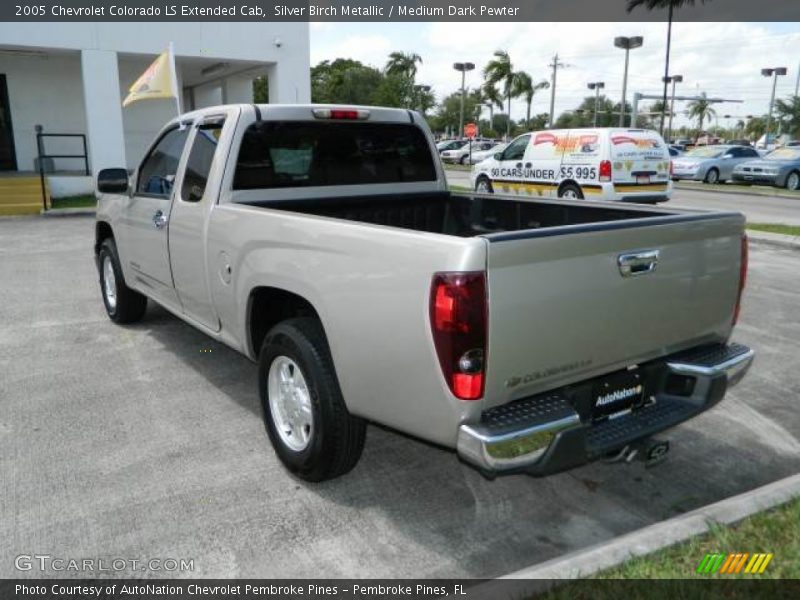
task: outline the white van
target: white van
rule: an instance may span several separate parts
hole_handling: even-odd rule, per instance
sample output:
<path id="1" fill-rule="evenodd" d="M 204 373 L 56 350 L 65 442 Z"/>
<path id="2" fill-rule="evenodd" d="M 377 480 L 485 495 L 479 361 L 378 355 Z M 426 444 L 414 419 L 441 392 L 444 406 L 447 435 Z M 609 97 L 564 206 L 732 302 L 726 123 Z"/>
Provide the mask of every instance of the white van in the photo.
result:
<path id="1" fill-rule="evenodd" d="M 507 194 L 524 196 L 578 198 L 654 203 L 668 200 L 673 192 L 670 179 L 671 161 L 667 146 L 660 135 L 653 130 L 612 128 L 591 128 L 586 129 L 551 130 L 526 133 L 513 140 L 504 151 L 475 165 L 471 177 L 472 186 L 477 192 Z"/>

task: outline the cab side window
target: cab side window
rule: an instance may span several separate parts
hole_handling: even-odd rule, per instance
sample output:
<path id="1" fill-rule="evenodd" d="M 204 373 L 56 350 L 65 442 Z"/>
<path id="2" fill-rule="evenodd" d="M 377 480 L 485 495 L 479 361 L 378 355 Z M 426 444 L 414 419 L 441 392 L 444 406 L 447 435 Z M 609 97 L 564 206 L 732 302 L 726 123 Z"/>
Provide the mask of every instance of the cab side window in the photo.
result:
<path id="1" fill-rule="evenodd" d="M 203 198 L 224 122 L 216 121 L 208 124 L 201 124 L 196 132 L 189 155 L 181 189 L 181 200 L 188 202 L 198 202 Z"/>
<path id="2" fill-rule="evenodd" d="M 525 135 L 516 139 L 508 146 L 503 154 L 502 160 L 521 160 L 523 157 L 526 149 L 530 140 L 531 135 Z"/>
<path id="3" fill-rule="evenodd" d="M 181 129 L 175 127 L 164 134 L 143 161 L 140 167 L 136 193 L 166 199 L 170 197 L 181 156 L 189 132 L 188 128 Z"/>

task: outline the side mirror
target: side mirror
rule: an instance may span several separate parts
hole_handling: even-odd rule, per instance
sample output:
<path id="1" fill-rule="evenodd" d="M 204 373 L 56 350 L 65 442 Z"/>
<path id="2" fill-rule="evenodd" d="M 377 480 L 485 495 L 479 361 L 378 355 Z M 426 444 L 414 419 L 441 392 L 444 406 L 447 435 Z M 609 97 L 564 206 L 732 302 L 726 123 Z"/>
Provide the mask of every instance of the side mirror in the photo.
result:
<path id="1" fill-rule="evenodd" d="M 501 152 L 495 152 L 493 156 L 494 159 L 500 161 L 503 159 L 503 153 Z"/>
<path id="2" fill-rule="evenodd" d="M 102 193 L 119 194 L 127 193 L 129 186 L 128 169 L 120 168 L 109 168 L 99 171 L 97 178 L 97 190 Z"/>

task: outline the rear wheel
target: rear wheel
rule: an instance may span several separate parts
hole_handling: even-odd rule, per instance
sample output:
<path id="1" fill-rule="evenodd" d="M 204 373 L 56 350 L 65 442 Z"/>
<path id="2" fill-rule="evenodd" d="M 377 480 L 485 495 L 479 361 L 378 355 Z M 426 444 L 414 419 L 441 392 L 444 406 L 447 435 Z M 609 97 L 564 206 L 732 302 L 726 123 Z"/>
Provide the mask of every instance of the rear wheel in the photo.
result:
<path id="1" fill-rule="evenodd" d="M 710 184 L 715 184 L 719 183 L 719 171 L 715 168 L 711 168 L 706 174 L 705 179 L 704 177 L 704 182 Z"/>
<path id="2" fill-rule="evenodd" d="M 582 191 L 578 185 L 569 183 L 561 187 L 557 196 L 561 198 L 572 199 L 583 199 L 584 197 Z"/>
<path id="3" fill-rule="evenodd" d="M 788 176 L 786 182 L 786 188 L 789 190 L 800 190 L 800 172 L 796 171 L 792 171 Z"/>
<path id="4" fill-rule="evenodd" d="M 487 177 L 481 177 L 476 180 L 475 191 L 479 193 L 486 193 L 488 194 L 493 193 L 493 189 L 492 185 L 490 181 Z"/>
<path id="5" fill-rule="evenodd" d="M 304 480 L 316 482 L 334 478 L 347 473 L 357 464 L 362 452 L 366 435 L 366 422 L 348 413 L 339 387 L 325 335 L 318 320 L 304 317 L 287 320 L 275 326 L 266 336 L 259 356 L 259 387 L 267 432 L 277 455 L 286 468 Z"/>
<path id="6" fill-rule="evenodd" d="M 467 163 L 469 159 L 468 155 L 465 155 L 461 157 L 459 162 L 460 162 L 461 165 L 467 165 Z"/>
<path id="7" fill-rule="evenodd" d="M 130 323 L 138 321 L 143 317 L 147 304 L 147 298 L 127 286 L 124 280 L 115 243 L 113 238 L 107 238 L 102 242 L 98 255 L 100 270 L 100 283 L 103 300 L 108 315 L 115 323 Z"/>

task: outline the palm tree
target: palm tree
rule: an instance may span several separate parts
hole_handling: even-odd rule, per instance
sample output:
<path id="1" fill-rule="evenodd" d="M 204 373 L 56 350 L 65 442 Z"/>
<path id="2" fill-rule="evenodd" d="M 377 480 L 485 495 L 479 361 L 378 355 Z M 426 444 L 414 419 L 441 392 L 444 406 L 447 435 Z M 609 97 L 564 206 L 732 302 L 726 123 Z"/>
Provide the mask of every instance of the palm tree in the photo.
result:
<path id="1" fill-rule="evenodd" d="M 794 137 L 800 136 L 800 96 L 795 95 L 790 97 L 785 100 L 781 99 L 776 100 L 774 107 L 776 113 L 783 125 L 790 133 Z"/>
<path id="2" fill-rule="evenodd" d="M 668 24 L 666 54 L 663 87 L 663 104 L 666 108 L 669 70 L 673 15 L 674 9 L 679 9 L 687 5 L 694 6 L 697 0 L 628 0 L 627 11 L 630 12 L 641 6 L 645 6 L 649 11 L 668 8 Z M 665 112 L 664 110 L 661 115 L 660 124 L 660 132 L 663 136 Z M 711 0 L 699 0 L 700 4 Z"/>
<path id="3" fill-rule="evenodd" d="M 516 78 L 514 82 L 514 96 L 522 96 L 526 103 L 526 117 L 525 124 L 528 129 L 530 125 L 530 117 L 532 101 L 536 92 L 550 87 L 549 81 L 543 80 L 534 84 L 530 75 L 523 71 L 516 73 Z"/>
<path id="4" fill-rule="evenodd" d="M 507 103 L 507 113 L 508 119 L 506 136 L 510 138 L 511 128 L 511 119 L 510 110 L 512 97 L 515 97 L 516 83 L 520 73 L 514 72 L 509 54 L 506 51 L 498 50 L 493 53 L 495 58 L 488 63 L 484 69 L 483 74 L 486 81 L 484 89 L 489 87 L 494 88 L 498 83 L 502 83 L 503 97 Z"/>
<path id="5" fill-rule="evenodd" d="M 415 53 L 395 52 L 389 53 L 389 59 L 387 62 L 384 70 L 387 75 L 399 75 L 407 78 L 413 81 L 417 73 L 417 63 L 423 64 L 421 56 Z"/>
<path id="6" fill-rule="evenodd" d="M 712 117 L 716 115 L 716 111 L 711 106 L 711 102 L 707 100 L 707 96 L 705 92 L 703 92 L 698 99 L 688 102 L 686 113 L 690 118 L 696 118 L 698 121 L 698 136 L 703 132 L 703 124 L 706 118 Z"/>

